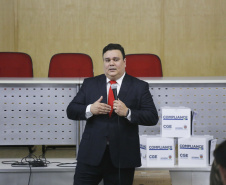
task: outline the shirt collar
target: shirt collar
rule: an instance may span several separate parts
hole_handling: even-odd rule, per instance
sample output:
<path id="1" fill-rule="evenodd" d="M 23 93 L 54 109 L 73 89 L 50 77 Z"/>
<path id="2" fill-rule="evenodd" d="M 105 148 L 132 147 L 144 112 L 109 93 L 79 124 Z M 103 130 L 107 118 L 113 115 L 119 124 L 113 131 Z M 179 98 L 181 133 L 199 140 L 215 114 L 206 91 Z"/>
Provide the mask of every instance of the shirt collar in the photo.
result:
<path id="1" fill-rule="evenodd" d="M 119 86 L 121 86 L 123 78 L 124 78 L 125 74 L 125 72 L 120 78 L 116 80 L 116 81 Z M 107 82 L 108 84 L 110 80 L 109 78 L 106 78 Z"/>

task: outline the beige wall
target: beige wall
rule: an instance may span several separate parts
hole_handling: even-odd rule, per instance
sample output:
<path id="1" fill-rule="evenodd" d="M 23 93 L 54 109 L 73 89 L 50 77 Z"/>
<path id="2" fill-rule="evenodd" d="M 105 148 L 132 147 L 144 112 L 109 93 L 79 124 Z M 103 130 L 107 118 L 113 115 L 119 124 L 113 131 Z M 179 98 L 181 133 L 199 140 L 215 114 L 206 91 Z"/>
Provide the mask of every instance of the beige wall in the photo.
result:
<path id="1" fill-rule="evenodd" d="M 101 53 L 102 55 L 102 48 L 110 42 L 119 43 L 123 45 L 127 54 L 134 53 L 153 53 L 159 55 L 162 61 L 163 71 L 164 76 L 226 76 L 226 1 L 224 0 L 0 0 L 0 51 L 13 51 L 26 52 L 33 58 L 34 77 L 47 77 L 50 58 L 56 53 L 63 52 L 74 52 L 85 53 L 91 56 L 93 60 L 95 76 L 103 72 Z"/>

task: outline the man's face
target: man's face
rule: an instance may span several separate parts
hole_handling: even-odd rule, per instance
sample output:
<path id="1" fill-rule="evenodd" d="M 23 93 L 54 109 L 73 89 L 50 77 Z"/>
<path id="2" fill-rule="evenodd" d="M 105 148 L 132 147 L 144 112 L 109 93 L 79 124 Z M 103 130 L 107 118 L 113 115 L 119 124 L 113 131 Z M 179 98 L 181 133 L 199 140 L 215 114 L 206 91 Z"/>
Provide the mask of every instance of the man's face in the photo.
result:
<path id="1" fill-rule="evenodd" d="M 106 76 L 111 80 L 116 80 L 118 79 L 124 74 L 126 65 L 126 59 L 123 60 L 123 58 L 122 54 L 120 50 L 108 50 L 108 51 L 104 53 L 103 57 L 104 65 L 104 71 Z"/>

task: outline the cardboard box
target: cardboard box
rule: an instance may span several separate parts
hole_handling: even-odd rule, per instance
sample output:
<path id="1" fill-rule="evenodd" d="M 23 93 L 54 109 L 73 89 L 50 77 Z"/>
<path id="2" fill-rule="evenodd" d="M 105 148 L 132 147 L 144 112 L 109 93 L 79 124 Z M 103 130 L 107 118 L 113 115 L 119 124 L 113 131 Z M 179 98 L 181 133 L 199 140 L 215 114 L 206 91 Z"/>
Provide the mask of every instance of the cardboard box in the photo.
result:
<path id="1" fill-rule="evenodd" d="M 209 146 L 209 165 L 213 165 L 212 164 L 214 160 L 214 155 L 213 154 L 216 147 L 217 141 L 217 139 L 212 139 L 211 141 L 210 139 Z"/>
<path id="2" fill-rule="evenodd" d="M 141 135 L 140 138 L 140 145 L 141 157 L 142 167 L 174 167 L 175 163 L 175 145 L 174 138 L 165 138 L 158 136 L 153 136 Z"/>
<path id="3" fill-rule="evenodd" d="M 143 171 L 145 170 L 141 171 L 135 171 L 133 185 L 171 185 L 171 181 L 170 174 L 168 170 L 147 170 Z"/>
<path id="4" fill-rule="evenodd" d="M 145 135 L 140 135 L 140 147 L 141 161 L 142 167 L 146 167 L 147 165 L 147 137 L 149 136 Z"/>
<path id="5" fill-rule="evenodd" d="M 162 110 L 161 129 L 161 133 L 162 137 L 190 137 L 192 134 L 192 127 L 191 114 L 191 110 L 190 108 L 182 107 L 174 107 L 176 108 L 168 107 L 163 107 Z"/>
<path id="6" fill-rule="evenodd" d="M 178 166 L 189 167 L 205 167 L 209 165 L 210 161 L 210 151 L 211 141 L 213 140 L 213 136 L 205 135 L 203 136 L 199 135 L 201 136 L 193 136 L 189 138 L 179 138 L 178 141 Z"/>

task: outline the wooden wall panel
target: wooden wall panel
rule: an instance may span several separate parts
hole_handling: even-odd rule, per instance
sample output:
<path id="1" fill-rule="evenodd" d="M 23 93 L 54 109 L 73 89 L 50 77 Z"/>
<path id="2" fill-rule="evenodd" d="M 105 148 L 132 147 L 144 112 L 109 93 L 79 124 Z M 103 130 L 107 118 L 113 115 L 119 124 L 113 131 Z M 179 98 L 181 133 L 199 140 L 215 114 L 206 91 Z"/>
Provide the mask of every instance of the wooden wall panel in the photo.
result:
<path id="1" fill-rule="evenodd" d="M 33 60 L 34 74 L 35 77 L 47 77 L 48 73 L 49 62 L 53 54 L 61 52 L 71 52 L 86 53 L 92 57 L 94 65 L 94 71 L 95 75 L 103 73 L 102 56 L 102 50 L 105 45 L 111 42 L 117 43 L 121 43 L 124 47 L 127 54 L 134 53 L 153 53 L 159 55 L 162 60 L 163 72 L 164 76 L 221 76 L 226 75 L 226 57 L 224 53 L 226 46 L 226 14 L 225 12 L 226 4 L 225 0 L 146 0 L 132 0 L 128 1 L 116 0 L 98 0 L 92 1 L 74 0 L 0 0 L 0 17 L 0 26 L 7 27 L 4 30 L 0 29 L 0 40 L 5 39 L 0 44 L 0 50 L 12 49 L 30 54 Z M 7 38 L 11 41 L 6 43 Z"/>
<path id="2" fill-rule="evenodd" d="M 14 0 L 0 0 L 0 51 L 14 51 L 15 49 L 14 41 L 15 28 L 14 30 L 15 22 L 15 17 L 16 17 L 15 13 L 14 4 Z"/>
<path id="3" fill-rule="evenodd" d="M 164 43 L 165 47 L 164 52 L 164 71 L 167 76 L 221 76 L 226 75 L 226 59 L 225 55 L 226 43 L 226 26 L 225 21 L 226 15 L 225 11 L 226 1 L 202 0 L 191 1 L 183 0 L 173 0 L 171 1 L 165 1 L 165 30 Z"/>
<path id="4" fill-rule="evenodd" d="M 127 53 L 144 52 L 159 53 L 161 46 L 161 21 L 161 5 L 160 1 L 153 1 L 147 0 L 126 2 L 121 0 L 113 1 L 100 0 L 94 1 L 71 1 L 49 0 L 38 0 L 34 1 L 18 0 L 19 30 L 19 49 L 25 51 L 29 52 L 32 56 L 34 64 L 34 76 L 43 77 L 47 76 L 49 61 L 52 55 L 59 52 L 79 52 L 88 54 L 93 58 L 95 75 L 103 73 L 102 56 L 102 50 L 105 45 L 111 42 L 120 43 L 124 46 Z"/>

